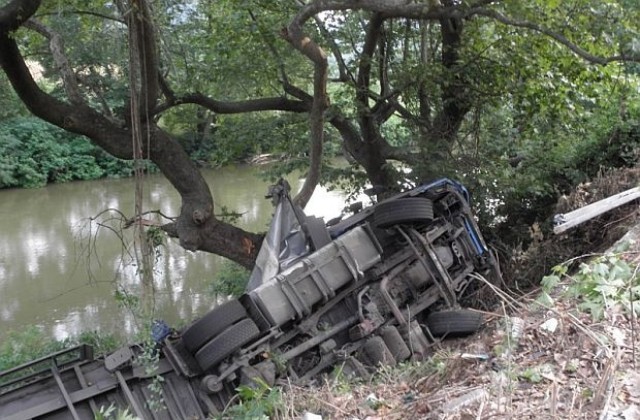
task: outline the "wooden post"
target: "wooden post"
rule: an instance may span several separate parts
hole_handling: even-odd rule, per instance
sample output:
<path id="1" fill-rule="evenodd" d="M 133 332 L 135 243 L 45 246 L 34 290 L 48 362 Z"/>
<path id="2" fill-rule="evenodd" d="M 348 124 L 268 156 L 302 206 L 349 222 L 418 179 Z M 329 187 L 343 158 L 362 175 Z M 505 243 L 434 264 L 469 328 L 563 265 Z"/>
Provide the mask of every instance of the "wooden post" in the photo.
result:
<path id="1" fill-rule="evenodd" d="M 640 198 L 640 187 L 636 187 L 598 201 L 564 214 L 557 214 L 554 219 L 561 222 L 554 227 L 554 233 L 559 234 L 567 230 L 606 212 L 627 203 Z"/>

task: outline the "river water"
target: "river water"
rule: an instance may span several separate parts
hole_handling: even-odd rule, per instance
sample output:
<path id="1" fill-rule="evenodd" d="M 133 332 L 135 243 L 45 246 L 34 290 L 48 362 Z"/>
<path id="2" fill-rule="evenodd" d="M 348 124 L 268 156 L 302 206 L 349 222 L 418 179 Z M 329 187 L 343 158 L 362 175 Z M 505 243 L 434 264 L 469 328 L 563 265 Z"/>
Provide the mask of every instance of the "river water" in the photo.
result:
<path id="1" fill-rule="evenodd" d="M 134 268 L 122 254 L 122 243 L 116 235 L 88 220 L 108 208 L 119 209 L 130 217 L 134 208 L 134 179 L 73 182 L 30 190 L 0 190 L 0 344 L 11 330 L 20 330 L 29 325 L 39 325 L 47 335 L 59 339 L 76 335 L 83 331 L 99 331 L 127 338 L 136 331 L 137 319 L 128 309 L 119 305 L 113 295 L 117 287 L 134 292 L 137 282 Z M 169 240 L 166 246 L 161 248 L 155 268 L 156 317 L 163 319 L 171 325 L 182 325 L 216 305 L 208 290 L 223 259 L 212 254 L 187 252 L 173 240 Z M 202 172 L 212 189 L 218 212 L 222 205 L 242 215 L 238 225 L 253 231 L 266 231 L 273 209 L 270 201 L 264 198 L 269 183 L 259 178 L 257 167 L 236 166 Z M 168 215 L 177 215 L 180 207 L 179 195 L 161 175 L 147 175 L 144 182 L 145 210 L 157 209 Z M 319 186 L 306 209 L 306 213 L 327 218 L 337 216 L 344 205 L 342 194 L 336 191 L 328 192 Z M 302 184 L 302 179 L 289 179 L 295 192 Z M 99 219 L 104 221 L 107 216 L 116 213 L 106 213 Z"/>

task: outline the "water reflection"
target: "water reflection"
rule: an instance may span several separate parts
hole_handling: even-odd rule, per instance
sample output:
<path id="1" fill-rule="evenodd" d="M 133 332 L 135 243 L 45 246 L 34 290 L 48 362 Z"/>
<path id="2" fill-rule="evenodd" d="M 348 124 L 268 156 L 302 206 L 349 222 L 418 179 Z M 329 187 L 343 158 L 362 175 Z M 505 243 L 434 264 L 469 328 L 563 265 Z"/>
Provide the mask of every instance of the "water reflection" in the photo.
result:
<path id="1" fill-rule="evenodd" d="M 0 315 L 3 327 L 0 331 L 0 343 L 10 330 L 18 330 L 29 324 L 40 324 L 45 332 L 59 339 L 85 331 L 98 330 L 126 335 L 135 331 L 135 319 L 127 309 L 119 307 L 113 296 L 116 284 L 136 291 L 135 269 L 123 255 L 120 239 L 88 220 L 108 208 L 121 209 L 128 217 L 133 214 L 134 204 L 133 179 L 78 182 L 51 186 L 36 190 L 0 190 Z M 187 252 L 171 240 L 162 250 L 156 265 L 155 279 L 157 316 L 174 325 L 180 325 L 210 309 L 215 304 L 207 290 L 221 263 L 221 258 L 210 254 Z M 263 198 L 269 184 L 255 175 L 258 169 L 238 166 L 203 173 L 211 185 L 218 211 L 223 207 L 242 214 L 238 224 L 251 231 L 266 231 L 272 212 L 271 202 Z M 145 177 L 145 209 L 158 209 L 164 214 L 177 216 L 180 205 L 179 195 L 161 175 Z M 307 208 L 307 213 L 330 218 L 338 215 L 344 204 L 341 192 L 321 190 L 316 192 Z M 301 187 L 301 180 L 289 179 L 294 188 Z"/>

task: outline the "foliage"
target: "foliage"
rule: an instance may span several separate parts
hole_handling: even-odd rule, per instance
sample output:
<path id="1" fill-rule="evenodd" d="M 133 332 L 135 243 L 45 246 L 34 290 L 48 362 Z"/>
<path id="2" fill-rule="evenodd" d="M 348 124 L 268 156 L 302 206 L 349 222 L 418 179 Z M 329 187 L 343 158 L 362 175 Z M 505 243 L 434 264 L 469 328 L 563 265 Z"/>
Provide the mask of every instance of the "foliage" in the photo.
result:
<path id="1" fill-rule="evenodd" d="M 115 405 L 113 403 L 107 407 L 101 406 L 98 412 L 95 416 L 95 420 L 138 420 L 138 417 L 130 413 L 128 408 L 124 410 L 116 409 Z"/>
<path id="2" fill-rule="evenodd" d="M 23 115 L 27 115 L 28 113 L 23 103 L 19 101 L 15 92 L 10 87 L 9 83 L 4 74 L 0 73 L 0 125 L 4 121 L 8 119 Z"/>
<path id="3" fill-rule="evenodd" d="M 50 182 L 56 183 L 77 180 L 88 180 L 108 176 L 129 176 L 132 171 L 132 164 L 112 157 L 92 145 L 87 139 L 73 135 L 33 117 L 17 117 L 4 121 L 0 126 L 0 188 L 23 187 L 28 188 L 41 187 Z"/>
<path id="4" fill-rule="evenodd" d="M 144 369 L 146 375 L 152 378 L 147 387 L 150 393 L 149 397 L 146 401 L 147 405 L 152 412 L 158 412 L 166 409 L 163 394 L 163 390 L 162 386 L 166 379 L 162 375 L 154 374 L 158 370 L 160 358 L 160 352 L 155 342 L 148 338 L 141 345 L 142 351 L 137 354 L 135 362 Z M 145 333 L 147 337 L 151 337 L 151 332 L 148 327 Z"/>
<path id="5" fill-rule="evenodd" d="M 220 418 L 239 418 L 255 420 L 267 420 L 283 412 L 284 408 L 284 404 L 282 394 L 279 388 L 270 386 L 261 380 L 255 378 L 255 383 L 248 385 L 242 385 L 236 390 L 240 400 L 238 404 L 230 407 L 222 414 Z"/>
<path id="6" fill-rule="evenodd" d="M 224 260 L 217 271 L 215 278 L 210 287 L 210 292 L 216 296 L 225 297 L 231 296 L 234 297 L 238 297 L 244 293 L 249 279 L 250 273 L 247 269 L 232 261 L 228 260 Z"/>
<path id="7" fill-rule="evenodd" d="M 568 273 L 566 265 L 555 267 L 552 274 L 544 277 L 541 284 L 547 300 L 550 300 L 550 291 L 558 285 L 564 277 L 569 281 L 565 294 L 578 300 L 578 309 L 590 314 L 595 322 L 607 317 L 610 311 L 620 309 L 629 315 L 633 310 L 635 316 L 640 315 L 640 277 L 636 266 L 623 258 L 623 254 L 616 254 L 612 253 L 596 258 L 590 262 L 581 264 L 575 273 Z"/>
<path id="8" fill-rule="evenodd" d="M 482 225 L 497 228 L 496 233 L 503 241 L 512 243 L 525 242 L 529 239 L 528 230 L 535 222 L 545 222 L 544 228 L 549 230 L 551 216 L 555 211 L 555 206 L 559 195 L 568 193 L 574 185 L 593 179 L 608 168 L 629 167 L 635 165 L 640 147 L 639 123 L 640 115 L 637 109 L 627 109 L 627 116 L 624 121 L 619 118 L 619 107 L 628 86 L 625 91 L 609 94 L 611 101 L 589 111 L 584 110 L 555 122 L 546 121 L 554 129 L 522 135 L 510 133 L 512 117 L 505 109 L 499 109 L 491 116 L 486 117 L 487 123 L 494 128 L 492 139 L 483 149 L 478 157 L 482 162 L 482 166 L 472 173 L 463 173 L 459 176 L 476 195 L 476 202 L 480 203 L 478 210 Z"/>

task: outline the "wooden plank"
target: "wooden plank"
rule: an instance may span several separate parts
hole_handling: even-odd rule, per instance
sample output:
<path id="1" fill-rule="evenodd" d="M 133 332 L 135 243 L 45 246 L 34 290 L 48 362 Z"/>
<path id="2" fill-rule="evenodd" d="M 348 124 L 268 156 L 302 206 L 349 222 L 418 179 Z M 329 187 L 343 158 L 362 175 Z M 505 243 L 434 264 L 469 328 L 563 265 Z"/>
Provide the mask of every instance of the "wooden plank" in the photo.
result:
<path id="1" fill-rule="evenodd" d="M 582 223 L 613 209 L 637 199 L 640 198 L 640 187 L 636 187 L 617 194 L 613 196 L 603 199 L 567 213 L 554 216 L 562 222 L 554 227 L 554 233 L 558 234 L 563 232 Z"/>

